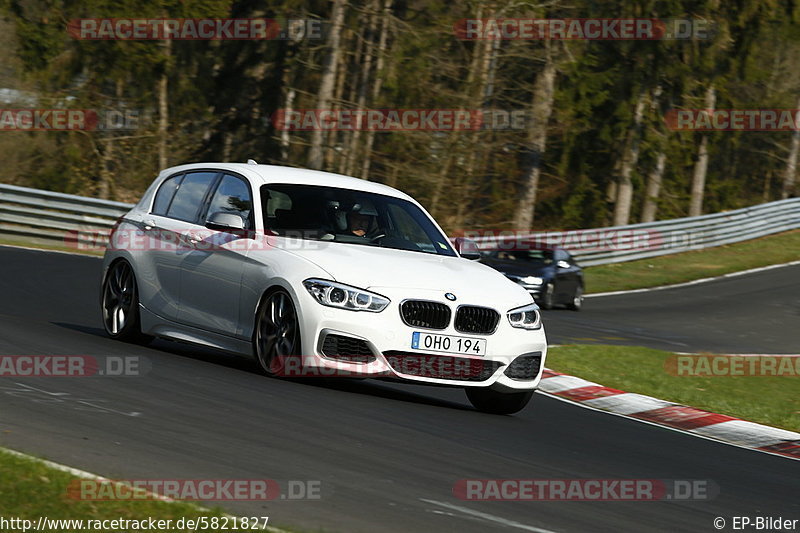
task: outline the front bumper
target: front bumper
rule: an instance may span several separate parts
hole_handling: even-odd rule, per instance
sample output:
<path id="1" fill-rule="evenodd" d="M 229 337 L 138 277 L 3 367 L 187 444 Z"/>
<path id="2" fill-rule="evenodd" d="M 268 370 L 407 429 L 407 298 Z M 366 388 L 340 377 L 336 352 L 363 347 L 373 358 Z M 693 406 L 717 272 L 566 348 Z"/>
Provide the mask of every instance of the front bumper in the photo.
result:
<path id="1" fill-rule="evenodd" d="M 380 313 L 358 312 L 327 307 L 320 304 L 305 291 L 298 293 L 302 337 L 304 346 L 301 372 L 305 375 L 392 378 L 422 383 L 466 387 L 492 387 L 498 390 L 514 391 L 535 389 L 540 379 L 546 356 L 547 346 L 544 328 L 531 331 L 511 327 L 506 317 L 507 310 L 481 302 L 458 301 L 458 305 L 480 305 L 495 308 L 501 315 L 497 329 L 490 335 L 469 334 L 456 331 L 451 322 L 446 329 L 434 330 L 408 326 L 401 320 L 399 303 L 409 298 L 440 302 L 451 307 L 454 315 L 457 305 L 442 298 L 442 291 L 415 290 L 412 295 L 407 291 L 394 293 L 391 289 L 376 289 L 370 289 L 389 298 L 391 304 Z M 412 335 L 416 330 L 436 334 L 487 339 L 486 356 L 476 356 L 422 351 L 412 348 Z M 334 353 L 332 336 L 350 351 L 355 353 Z"/>

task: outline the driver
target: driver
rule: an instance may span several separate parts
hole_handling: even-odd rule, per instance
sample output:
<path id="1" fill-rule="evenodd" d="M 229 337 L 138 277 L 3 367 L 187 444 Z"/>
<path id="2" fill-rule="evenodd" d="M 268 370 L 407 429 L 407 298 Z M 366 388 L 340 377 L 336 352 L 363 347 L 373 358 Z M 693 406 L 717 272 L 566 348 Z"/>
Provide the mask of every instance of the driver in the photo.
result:
<path id="1" fill-rule="evenodd" d="M 347 232 L 355 236 L 364 237 L 372 231 L 377 230 L 377 212 L 372 204 L 366 203 L 356 203 L 347 215 Z"/>

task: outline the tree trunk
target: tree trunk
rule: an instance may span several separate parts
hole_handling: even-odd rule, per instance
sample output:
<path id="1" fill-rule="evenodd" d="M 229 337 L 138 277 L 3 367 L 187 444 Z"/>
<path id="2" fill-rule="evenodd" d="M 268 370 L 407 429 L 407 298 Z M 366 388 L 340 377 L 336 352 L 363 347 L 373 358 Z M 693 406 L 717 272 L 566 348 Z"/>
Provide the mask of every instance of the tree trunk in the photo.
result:
<path id="1" fill-rule="evenodd" d="M 396 187 L 398 178 L 399 171 L 399 167 L 396 163 L 392 168 L 388 177 L 386 184 L 391 187 Z"/>
<path id="2" fill-rule="evenodd" d="M 800 130 L 793 130 L 792 135 L 790 149 L 783 178 L 781 197 L 784 200 L 794 193 L 797 167 L 798 152 L 800 151 Z M 797 108 L 800 109 L 800 101 L 798 101 Z"/>
<path id="3" fill-rule="evenodd" d="M 698 216 L 702 214 L 702 208 L 709 156 L 708 155 L 708 135 L 703 133 L 698 151 L 698 157 L 694 167 L 691 189 L 691 193 L 689 211 L 689 216 Z M 705 108 L 711 112 L 715 106 L 716 96 L 715 87 L 712 85 L 707 88 L 705 99 Z"/>
<path id="4" fill-rule="evenodd" d="M 222 154 L 223 158 L 223 161 L 231 161 L 231 156 L 233 145 L 233 140 L 234 134 L 230 131 L 226 131 L 223 135 L 223 150 Z"/>
<path id="5" fill-rule="evenodd" d="M 284 127 L 281 132 L 280 136 L 281 144 L 281 158 L 283 162 L 287 162 L 289 158 L 289 150 L 291 143 L 290 133 L 288 128 Z M 293 111 L 294 101 L 297 93 L 293 87 L 288 87 L 286 92 L 284 108 L 285 113 L 284 117 L 288 117 Z"/>
<path id="6" fill-rule="evenodd" d="M 551 48 L 551 44 L 546 42 L 547 52 L 546 61 L 542 72 L 538 75 L 534 86 L 531 125 L 529 132 L 530 152 L 530 160 L 524 180 L 524 188 L 515 214 L 514 221 L 515 228 L 519 231 L 532 231 L 539 182 L 541 173 L 542 156 L 544 155 L 546 147 L 548 122 L 552 114 L 556 74 L 556 67 Z"/>
<path id="7" fill-rule="evenodd" d="M 367 29 L 363 38 L 364 44 L 364 59 L 361 68 L 361 75 L 359 83 L 356 107 L 359 110 L 363 110 L 366 102 L 367 88 L 370 78 L 374 49 L 374 38 L 376 33 L 378 20 L 378 11 L 379 7 L 378 0 L 371 0 L 369 7 L 369 11 Z M 361 133 L 360 127 L 357 127 L 351 134 L 349 146 L 346 152 L 346 161 L 344 171 L 344 175 L 351 175 L 355 170 L 355 165 Z"/>
<path id="8" fill-rule="evenodd" d="M 630 214 L 632 205 L 633 187 L 631 175 L 638 161 L 643 117 L 648 94 L 647 90 L 643 89 L 640 93 L 635 107 L 634 118 L 625 146 L 618 179 L 617 194 L 614 209 L 613 226 L 627 225 L 630 221 Z"/>
<path id="9" fill-rule="evenodd" d="M 158 157 L 159 169 L 163 169 L 168 167 L 168 129 L 169 121 L 168 90 L 168 78 L 169 66 L 171 55 L 171 39 L 165 39 L 162 44 L 165 56 L 163 72 L 157 83 L 157 91 L 159 115 L 158 132 Z"/>
<path id="10" fill-rule="evenodd" d="M 111 132 L 101 132 L 99 135 L 102 148 L 100 166 L 100 175 L 96 193 L 98 198 L 105 199 L 110 199 L 112 186 L 114 179 L 113 167 L 114 159 L 115 135 L 112 130 Z M 115 83 L 115 105 L 121 105 L 124 93 L 124 82 L 122 78 L 118 78 Z"/>
<path id="11" fill-rule="evenodd" d="M 439 203 L 441 199 L 445 186 L 447 182 L 453 158 L 449 153 L 445 159 L 445 163 L 442 167 L 437 177 L 435 184 L 430 206 L 430 213 L 435 217 L 437 216 L 438 212 Z"/>
<path id="12" fill-rule="evenodd" d="M 341 155 L 337 149 L 340 145 L 340 141 L 345 137 L 347 132 L 334 129 L 332 130 L 326 130 L 323 135 L 323 154 L 326 168 L 331 171 L 334 171 L 335 165 L 334 165 L 337 155 Z M 330 108 L 338 110 L 343 108 L 345 102 L 344 93 L 346 80 L 349 78 L 348 59 L 347 54 L 343 53 L 339 55 L 339 62 L 337 70 L 337 79 L 334 93 Z M 348 36 L 354 33 L 351 31 L 345 31 L 343 37 L 344 43 L 339 44 L 343 50 L 348 50 Z M 336 171 L 340 173 L 343 172 L 344 159 L 340 157 L 339 162 L 340 167 Z M 355 56 L 357 63 L 359 53 L 357 52 Z M 352 101 L 352 98 L 347 98 L 348 102 Z"/>
<path id="13" fill-rule="evenodd" d="M 464 175 L 456 202 L 456 213 L 453 223 L 459 227 L 464 225 L 465 219 L 465 214 L 474 195 L 476 174 L 481 174 L 484 167 L 482 157 L 479 161 L 482 143 L 481 135 L 488 133 L 477 130 L 470 133 L 470 149 L 467 158 Z M 477 79 L 477 85 L 470 110 L 483 109 L 491 97 L 493 70 L 496 65 L 494 58 L 497 50 L 495 45 L 499 40 L 481 41 L 483 47 L 480 53 L 480 60 L 477 73 L 473 80 Z"/>
<path id="14" fill-rule="evenodd" d="M 642 213 L 641 222 L 645 223 L 654 221 L 657 210 L 665 166 L 666 158 L 666 153 L 662 150 L 657 154 L 656 164 L 650 173 L 648 177 L 643 208 Z"/>
<path id="15" fill-rule="evenodd" d="M 317 96 L 317 109 L 328 109 L 331 103 L 340 55 L 340 38 L 345 16 L 345 0 L 334 0 L 334 3 L 331 16 L 332 22 L 331 32 L 328 43 L 329 50 L 323 65 L 320 85 Z M 323 130 L 319 128 L 312 132 L 311 145 L 308 158 L 308 165 L 313 169 L 321 169 L 323 162 Z"/>
<path id="16" fill-rule="evenodd" d="M 372 92 L 370 101 L 371 105 L 375 105 L 379 97 L 383 81 L 383 76 L 384 60 L 387 44 L 389 29 L 389 22 L 393 0 L 385 0 L 381 23 L 381 31 L 378 46 L 375 73 L 376 71 L 375 79 L 372 86 Z M 361 179 L 369 179 L 369 175 L 371 164 L 372 153 L 376 132 L 373 130 L 368 130 L 366 136 L 363 162 L 361 172 Z"/>

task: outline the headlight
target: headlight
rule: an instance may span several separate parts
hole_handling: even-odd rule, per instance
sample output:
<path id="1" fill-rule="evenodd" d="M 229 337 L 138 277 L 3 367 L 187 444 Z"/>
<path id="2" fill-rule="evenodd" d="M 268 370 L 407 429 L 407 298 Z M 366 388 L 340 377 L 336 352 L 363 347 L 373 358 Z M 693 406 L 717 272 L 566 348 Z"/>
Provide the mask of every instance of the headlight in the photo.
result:
<path id="1" fill-rule="evenodd" d="M 317 279 L 308 279 L 302 283 L 312 296 L 320 303 L 326 306 L 357 311 L 381 312 L 388 306 L 390 300 L 378 294 L 361 289 L 330 281 Z"/>
<path id="2" fill-rule="evenodd" d="M 540 329 L 542 325 L 541 318 L 538 305 L 534 303 L 508 311 L 507 315 L 509 322 L 512 327 L 530 330 Z"/>
<path id="3" fill-rule="evenodd" d="M 532 285 L 541 285 L 543 281 L 544 280 L 540 277 L 532 276 L 525 276 L 527 277 L 520 278 L 520 281 L 525 284 Z"/>

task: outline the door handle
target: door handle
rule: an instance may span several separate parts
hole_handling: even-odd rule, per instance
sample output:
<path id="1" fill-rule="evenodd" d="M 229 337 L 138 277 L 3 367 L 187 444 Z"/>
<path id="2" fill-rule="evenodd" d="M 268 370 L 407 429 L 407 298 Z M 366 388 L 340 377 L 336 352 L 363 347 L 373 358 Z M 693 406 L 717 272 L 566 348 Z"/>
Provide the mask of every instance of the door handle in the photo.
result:
<path id="1" fill-rule="evenodd" d="M 203 237 L 192 231 L 192 232 L 187 233 L 185 236 L 185 240 L 191 245 L 195 245 L 202 241 Z"/>

